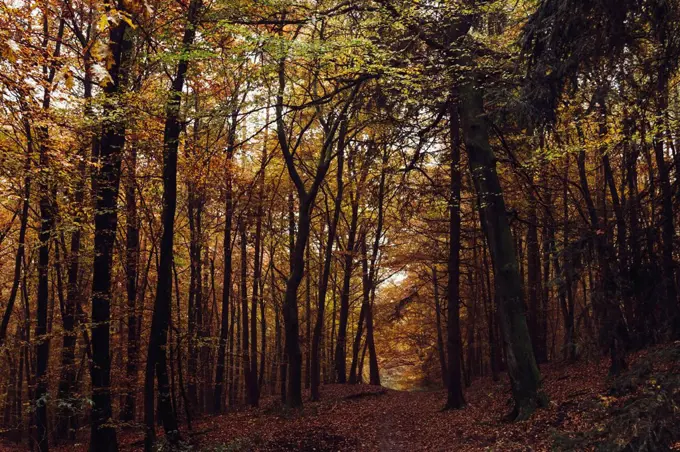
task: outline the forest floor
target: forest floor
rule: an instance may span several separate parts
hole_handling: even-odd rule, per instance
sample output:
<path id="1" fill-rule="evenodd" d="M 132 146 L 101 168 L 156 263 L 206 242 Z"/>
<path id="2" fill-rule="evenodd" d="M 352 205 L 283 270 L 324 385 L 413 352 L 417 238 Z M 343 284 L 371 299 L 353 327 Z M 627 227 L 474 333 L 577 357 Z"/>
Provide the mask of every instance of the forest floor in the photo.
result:
<path id="1" fill-rule="evenodd" d="M 213 452 L 240 451 L 308 451 L 327 452 L 350 451 L 468 451 L 586 450 L 597 446 L 606 450 L 680 450 L 680 343 L 647 349 L 630 356 L 630 369 L 615 380 L 607 377 L 608 361 L 568 364 L 556 363 L 542 366 L 543 388 L 551 400 L 547 407 L 538 410 L 528 422 L 507 423 L 502 419 L 511 407 L 511 394 L 506 375 L 497 383 L 488 378 L 478 379 L 465 391 L 467 406 L 462 410 L 441 411 L 447 395 L 444 391 L 396 391 L 369 385 L 327 385 L 322 388 L 322 401 L 306 402 L 303 410 L 284 410 L 275 398 L 264 398 L 260 408 L 240 410 L 220 416 L 211 416 L 195 421 L 191 432 L 183 432 L 187 442 L 182 450 Z M 121 450 L 139 450 L 142 445 L 140 431 L 129 430 L 119 433 Z M 87 449 L 84 443 L 56 449 L 71 452 Z"/>

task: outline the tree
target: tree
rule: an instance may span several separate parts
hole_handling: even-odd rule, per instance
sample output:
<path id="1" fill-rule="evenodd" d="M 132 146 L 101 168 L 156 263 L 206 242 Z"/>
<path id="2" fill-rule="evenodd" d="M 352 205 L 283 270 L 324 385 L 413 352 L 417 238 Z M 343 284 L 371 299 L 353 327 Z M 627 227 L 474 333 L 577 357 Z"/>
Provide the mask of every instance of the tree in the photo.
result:
<path id="1" fill-rule="evenodd" d="M 154 412 L 155 406 L 154 376 L 158 382 L 158 400 L 163 421 L 163 426 L 170 443 L 175 442 L 180 438 L 175 414 L 170 401 L 170 389 L 168 377 L 166 345 L 171 312 L 171 300 L 173 248 L 176 205 L 177 201 L 177 158 L 181 128 L 180 121 L 181 96 L 189 63 L 187 53 L 194 41 L 202 3 L 198 0 L 191 0 L 187 12 L 186 26 L 182 40 L 182 54 L 179 60 L 166 104 L 165 113 L 165 127 L 163 141 L 163 231 L 161 240 L 156 293 L 148 348 L 145 378 L 145 450 L 151 451 L 155 440 Z"/>

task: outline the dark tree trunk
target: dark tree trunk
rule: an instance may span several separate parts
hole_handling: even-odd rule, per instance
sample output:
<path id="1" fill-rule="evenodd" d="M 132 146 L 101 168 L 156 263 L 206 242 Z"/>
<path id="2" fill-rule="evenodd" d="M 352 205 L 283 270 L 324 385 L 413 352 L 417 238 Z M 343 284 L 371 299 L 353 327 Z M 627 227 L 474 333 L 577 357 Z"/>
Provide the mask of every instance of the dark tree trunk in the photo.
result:
<path id="1" fill-rule="evenodd" d="M 343 275 L 343 282 L 340 297 L 340 307 L 337 340 L 335 352 L 335 371 L 337 383 L 346 383 L 347 374 L 346 369 L 346 352 L 347 326 L 349 314 L 349 302 L 351 286 L 350 285 L 352 275 L 358 219 L 358 207 L 359 195 L 357 191 L 351 207 L 352 212 L 351 215 L 347 244 L 344 250 Z"/>
<path id="2" fill-rule="evenodd" d="M 27 154 L 24 168 L 25 172 L 24 183 L 24 196 L 22 204 L 19 235 L 17 251 L 15 257 L 12 287 L 10 293 L 5 309 L 0 327 L 0 347 L 4 345 L 10 320 L 15 302 L 17 297 L 21 280 L 22 264 L 24 259 L 25 251 L 26 234 L 28 223 L 28 219 L 30 204 L 30 195 L 31 179 L 30 175 L 31 161 L 31 156 L 34 150 L 32 134 L 30 126 L 27 120 L 23 120 L 27 143 Z"/>
<path id="3" fill-rule="evenodd" d="M 110 315 L 112 268 L 115 237 L 117 225 L 117 202 L 120 179 L 120 169 L 125 140 L 125 123 L 120 118 L 118 98 L 122 89 L 121 78 L 121 69 L 130 53 L 125 50 L 131 45 L 129 38 L 125 36 L 128 27 L 125 21 L 110 25 L 109 44 L 112 63 L 108 70 L 112 81 L 104 87 L 105 98 L 102 131 L 98 152 L 99 168 L 94 175 L 95 207 L 94 256 L 92 284 L 92 332 L 91 336 L 92 348 L 91 376 L 92 380 L 92 411 L 90 451 L 117 451 L 116 429 L 110 424 L 112 413 L 110 389 Z"/>
<path id="4" fill-rule="evenodd" d="M 527 419 L 537 406 L 544 404 L 544 397 L 540 392 L 540 376 L 533 351 L 525 315 L 521 282 L 506 209 L 502 191 L 496 170 L 496 159 L 489 143 L 488 124 L 484 117 L 483 92 L 480 86 L 472 80 L 468 80 L 461 87 L 459 109 L 470 169 L 481 204 L 486 233 L 494 269 L 502 330 L 506 345 L 507 361 L 515 405 L 512 415 L 514 419 L 520 420 Z"/>
<path id="5" fill-rule="evenodd" d="M 137 289 L 139 260 L 139 220 L 137 211 L 136 184 L 137 149 L 134 141 L 130 147 L 128 161 L 128 177 L 125 192 L 127 223 L 126 256 L 126 278 L 128 334 L 127 343 L 127 362 L 126 369 L 127 385 L 124 404 L 121 415 L 123 421 L 131 422 L 135 420 L 136 406 L 136 397 L 138 378 L 138 361 L 139 339 L 137 311 L 138 307 L 138 293 Z"/>
<path id="6" fill-rule="evenodd" d="M 336 119 L 330 127 L 321 149 L 315 173 L 313 177 L 311 186 L 307 189 L 296 167 L 294 157 L 289 144 L 284 122 L 283 99 L 285 88 L 285 59 L 280 59 L 278 67 L 278 88 L 276 98 L 276 115 L 277 135 L 279 143 L 289 175 L 295 186 L 297 192 L 299 205 L 298 216 L 298 228 L 293 251 L 291 255 L 291 272 L 286 284 L 286 289 L 283 308 L 288 366 L 288 393 L 286 402 L 289 407 L 302 407 L 302 359 L 299 341 L 299 324 L 297 303 L 298 289 L 304 275 L 304 254 L 310 231 L 311 214 L 317 194 L 329 168 L 332 157 L 331 149 L 339 123 L 346 120 L 347 110 L 357 94 L 361 84 L 357 84 L 349 95 Z"/>
<path id="7" fill-rule="evenodd" d="M 347 122 L 341 123 L 338 142 L 338 153 L 336 185 L 337 187 L 333 218 L 329 226 L 327 245 L 325 249 L 322 274 L 320 279 L 317 310 L 317 314 L 312 344 L 311 357 L 311 396 L 312 400 L 319 400 L 319 391 L 321 367 L 319 353 L 323 331 L 326 299 L 331 266 L 333 257 L 332 252 L 338 223 L 342 207 L 342 202 L 344 187 L 343 177 L 345 137 L 347 130 Z"/>
<path id="8" fill-rule="evenodd" d="M 329 345 L 327 352 L 327 373 L 325 382 L 330 383 L 335 382 L 335 374 L 333 369 L 334 363 L 333 357 L 335 350 L 336 327 L 337 315 L 337 295 L 336 291 L 337 285 L 337 267 L 333 264 L 333 273 L 332 296 L 331 294 L 332 302 L 332 308 L 331 331 Z"/>
<path id="9" fill-rule="evenodd" d="M 77 426 L 77 419 L 75 411 L 77 400 L 72 397 L 75 389 L 76 370 L 75 353 L 77 335 L 76 328 L 78 317 L 78 306 L 80 306 L 82 294 L 79 283 L 81 242 L 82 238 L 82 229 L 80 224 L 84 219 L 80 213 L 74 218 L 75 228 L 71 235 L 70 243 L 67 294 L 62 314 L 64 333 L 61 358 L 61 373 L 58 394 L 58 398 L 62 401 L 57 424 L 55 428 L 55 436 L 59 439 L 66 438 L 75 439 L 75 433 Z M 75 205 L 80 205 L 85 201 L 86 161 L 90 158 L 96 144 L 95 138 L 91 140 L 85 139 L 81 145 L 79 154 L 78 175 L 74 196 Z M 91 63 L 89 52 L 85 52 L 84 61 L 85 70 L 84 79 L 84 86 L 85 112 L 86 118 L 91 118 L 92 114 L 91 102 L 92 94 Z M 88 146 L 92 150 L 88 156 Z"/>
<path id="10" fill-rule="evenodd" d="M 374 328 L 373 309 L 374 305 L 377 275 L 378 257 L 380 250 L 380 243 L 382 239 L 384 219 L 384 202 L 386 186 L 386 175 L 388 159 L 388 152 L 385 148 L 382 158 L 381 172 L 378 190 L 378 213 L 375 237 L 374 239 L 370 261 L 370 265 L 367 276 L 368 280 L 364 281 L 370 297 L 369 302 L 366 307 L 366 322 L 367 336 L 366 341 L 369 354 L 369 381 L 371 385 L 380 385 L 380 378 L 374 339 Z"/>
<path id="11" fill-rule="evenodd" d="M 305 264 L 306 266 L 305 279 L 305 339 L 305 388 L 309 388 L 310 384 L 311 364 L 311 289 L 311 274 L 310 243 L 308 239 L 306 250 Z"/>
<path id="12" fill-rule="evenodd" d="M 181 96 L 188 66 L 188 57 L 181 56 L 166 104 L 166 115 L 163 145 L 163 209 L 162 216 L 163 230 L 160 249 L 160 260 L 158 268 L 156 298 L 154 305 L 150 335 L 145 376 L 145 451 L 151 452 L 155 439 L 154 416 L 154 402 L 155 394 L 154 376 L 158 381 L 158 399 L 165 432 L 169 442 L 174 444 L 180 438 L 175 414 L 171 406 L 167 366 L 167 351 L 168 330 L 171 318 L 171 300 L 173 249 L 175 218 L 177 195 L 177 158 L 181 128 L 180 119 Z M 195 38 L 198 15 L 201 4 L 201 0 L 191 0 L 188 8 L 187 23 L 182 41 L 183 55 L 189 50 Z"/>
<path id="13" fill-rule="evenodd" d="M 265 139 L 262 152 L 260 169 L 258 179 L 259 190 L 257 194 L 256 221 L 254 248 L 253 291 L 251 305 L 251 341 L 250 360 L 253 395 L 252 405 L 256 407 L 259 402 L 260 388 L 258 374 L 258 355 L 257 318 L 258 304 L 265 301 L 263 295 L 260 291 L 262 287 L 262 224 L 264 213 L 264 199 L 265 177 L 266 166 L 267 160 L 266 139 Z M 264 353 L 262 356 L 262 362 L 264 362 Z M 262 329 L 260 333 L 265 333 Z"/>
<path id="14" fill-rule="evenodd" d="M 365 291 L 366 287 L 364 285 L 363 289 L 362 302 L 354 340 L 352 347 L 352 358 L 348 381 L 349 384 L 354 384 L 358 383 L 358 376 L 360 376 L 362 369 L 358 369 L 360 356 L 359 355 L 361 348 L 361 343 L 364 327 L 364 323 L 368 306 L 370 303 L 370 292 Z M 368 253 L 364 252 L 365 244 L 365 236 L 362 234 L 360 241 L 362 265 L 362 282 L 367 278 L 368 270 L 367 257 L 364 256 Z M 366 263 L 366 276 L 364 276 L 363 267 Z"/>
<path id="15" fill-rule="evenodd" d="M 36 344 L 36 356 L 37 360 L 35 378 L 37 384 L 34 396 L 36 407 L 35 421 L 38 444 L 38 450 L 44 452 L 48 451 L 47 392 L 48 388 L 47 375 L 46 376 L 49 356 L 48 321 L 48 308 L 49 286 L 48 280 L 49 264 L 49 244 L 54 224 L 53 206 L 50 197 L 47 180 L 49 177 L 48 170 L 47 144 L 40 144 L 40 165 L 41 169 L 40 176 L 41 180 L 39 184 L 40 199 L 39 203 L 41 224 L 39 235 L 39 253 L 37 270 L 38 274 L 36 324 L 35 332 Z M 47 139 L 47 135 L 42 138 Z"/>
<path id="16" fill-rule="evenodd" d="M 448 278 L 447 301 L 447 344 L 448 362 L 447 387 L 448 391 L 446 409 L 459 409 L 465 405 L 461 379 L 462 347 L 460 324 L 460 256 L 461 200 L 460 196 L 461 188 L 460 153 L 460 135 L 459 116 L 455 104 L 450 106 L 449 117 L 451 156 L 450 169 L 449 230 Z"/>
<path id="17" fill-rule="evenodd" d="M 202 205 L 196 181 L 192 181 L 188 188 L 188 200 L 187 204 L 190 234 L 190 281 L 188 299 L 188 323 L 187 327 L 188 345 L 188 361 L 187 365 L 188 377 L 188 393 L 191 412 L 196 413 L 199 409 L 198 386 L 198 340 L 199 332 L 202 328 L 201 321 L 205 308 L 203 304 L 203 293 L 201 285 L 202 266 L 201 255 L 201 241 Z"/>
<path id="18" fill-rule="evenodd" d="M 532 189 L 529 195 L 529 212 L 527 218 L 527 234 L 526 238 L 527 248 L 527 276 L 528 296 L 529 300 L 528 321 L 532 344 L 537 363 L 541 364 L 547 362 L 547 348 L 546 339 L 541 333 L 542 314 L 541 291 L 541 271 L 540 250 L 538 240 L 538 219 L 536 205 L 537 202 Z M 529 182 L 533 185 L 533 179 Z"/>
<path id="19" fill-rule="evenodd" d="M 675 266 L 673 254 L 673 242 L 675 234 L 673 208 L 673 192 L 669 176 L 670 172 L 665 157 L 665 141 L 664 133 L 665 127 L 663 122 L 668 104 L 668 78 L 665 68 L 659 68 L 657 87 L 657 112 L 658 122 L 655 126 L 656 131 L 653 141 L 654 153 L 658 170 L 662 201 L 661 206 L 661 224 L 663 281 L 666 298 L 664 309 L 671 330 L 675 338 L 680 337 L 680 307 L 678 303 L 675 276 Z"/>
<path id="20" fill-rule="evenodd" d="M 448 387 L 448 375 L 446 359 L 446 350 L 444 344 L 441 316 L 441 308 L 438 283 L 438 276 L 436 268 L 436 264 L 433 264 L 432 269 L 433 293 L 435 307 L 437 338 L 437 350 L 439 359 L 442 382 L 444 387 Z"/>
<path id="21" fill-rule="evenodd" d="M 225 198 L 226 214 L 223 244 L 224 258 L 224 263 L 221 324 L 214 392 L 214 412 L 222 412 L 224 405 L 224 392 L 226 368 L 226 351 L 230 331 L 229 326 L 229 317 L 232 276 L 232 254 L 231 233 L 233 218 L 233 171 L 232 167 L 236 128 L 237 110 L 231 114 L 231 121 L 228 139 L 226 171 L 226 194 Z"/>

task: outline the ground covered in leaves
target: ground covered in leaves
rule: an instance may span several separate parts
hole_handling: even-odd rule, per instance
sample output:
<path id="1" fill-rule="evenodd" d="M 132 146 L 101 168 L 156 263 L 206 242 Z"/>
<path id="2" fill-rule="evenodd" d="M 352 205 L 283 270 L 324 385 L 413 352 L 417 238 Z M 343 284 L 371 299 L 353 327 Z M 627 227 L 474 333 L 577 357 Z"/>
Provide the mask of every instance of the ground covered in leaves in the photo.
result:
<path id="1" fill-rule="evenodd" d="M 607 362 L 581 362 L 570 365 L 556 363 L 542 367 L 543 385 L 550 399 L 549 406 L 537 411 L 528 422 L 504 423 L 503 417 L 511 408 L 510 391 L 506 376 L 499 382 L 481 378 L 466 390 L 467 407 L 461 410 L 441 411 L 445 398 L 444 391 L 407 392 L 363 385 L 328 385 L 322 388 L 322 402 L 307 402 L 302 410 L 284 410 L 274 398 L 265 398 L 259 409 L 244 409 L 220 416 L 207 417 L 195 422 L 191 432 L 184 432 L 184 450 L 219 452 L 225 451 L 398 451 L 565 450 L 648 451 L 680 449 L 680 343 L 642 351 L 630 357 L 630 370 L 615 379 L 607 377 Z M 140 432 L 128 431 L 120 433 L 121 450 L 136 450 L 142 446 Z M 62 449 L 71 452 L 86 448 L 86 443 Z"/>

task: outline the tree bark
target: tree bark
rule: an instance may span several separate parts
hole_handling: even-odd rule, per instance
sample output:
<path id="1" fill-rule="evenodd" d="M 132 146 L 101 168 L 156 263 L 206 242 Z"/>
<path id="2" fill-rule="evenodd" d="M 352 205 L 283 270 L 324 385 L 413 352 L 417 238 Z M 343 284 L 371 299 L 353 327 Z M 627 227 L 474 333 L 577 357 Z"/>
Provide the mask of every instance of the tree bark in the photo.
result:
<path id="1" fill-rule="evenodd" d="M 118 99 L 122 89 L 121 76 L 121 68 L 129 54 L 125 49 L 132 44 L 126 34 L 128 27 L 124 20 L 110 25 L 109 36 L 109 45 L 112 63 L 109 69 L 110 83 L 104 87 L 105 98 L 102 131 L 98 152 L 100 167 L 94 176 L 95 204 L 94 256 L 92 285 L 92 332 L 91 336 L 92 348 L 92 361 L 91 370 L 93 401 L 91 428 L 90 451 L 117 451 L 116 431 L 110 423 L 112 416 L 110 388 L 110 314 L 112 271 L 114 244 L 117 225 L 117 203 L 122 155 L 125 143 L 125 123 L 120 118 Z"/>
<path id="2" fill-rule="evenodd" d="M 439 294 L 438 279 L 436 264 L 433 264 L 432 269 L 433 294 L 435 309 L 437 336 L 437 349 L 440 366 L 441 377 L 443 386 L 448 388 L 448 375 L 446 359 L 446 350 L 444 344 L 441 316 L 441 307 Z"/>
<path id="3" fill-rule="evenodd" d="M 279 60 L 278 71 L 278 87 L 275 110 L 278 141 L 283 155 L 287 170 L 297 192 L 299 205 L 298 216 L 298 228 L 291 260 L 291 272 L 286 284 L 283 311 L 286 341 L 286 349 L 288 361 L 288 393 L 286 402 L 289 407 L 302 407 L 302 359 L 299 341 L 299 324 L 297 304 L 298 289 L 304 275 L 304 255 L 310 231 L 311 215 L 315 200 L 321 184 L 324 180 L 332 159 L 331 149 L 339 123 L 346 120 L 347 110 L 358 93 L 361 83 L 357 83 L 345 103 L 329 130 L 322 146 L 312 181 L 311 187 L 307 188 L 298 172 L 285 128 L 283 106 L 283 98 L 285 90 L 285 57 Z"/>
<path id="4" fill-rule="evenodd" d="M 250 346 L 250 328 L 248 299 L 247 286 L 247 234 L 245 221 L 242 217 L 239 222 L 241 253 L 240 295 L 241 299 L 242 333 L 242 363 L 246 393 L 247 403 L 252 406 L 257 406 L 257 395 L 256 378 L 252 373 L 251 358 L 250 354 L 252 350 Z"/>
<path id="5" fill-rule="evenodd" d="M 502 330 L 506 346 L 508 368 L 515 405 L 511 417 L 517 420 L 527 419 L 537 406 L 545 404 L 545 398 L 540 392 L 540 376 L 533 350 L 525 316 L 522 289 L 512 237 L 502 191 L 496 170 L 496 159 L 489 143 L 488 125 L 484 117 L 483 92 L 480 86 L 472 80 L 467 80 L 461 85 L 459 109 L 470 169 L 482 208 L 486 233 L 494 269 Z"/>
<path id="6" fill-rule="evenodd" d="M 155 439 L 154 416 L 154 376 L 158 381 L 158 398 L 165 432 L 169 442 L 174 443 L 179 440 L 179 433 L 175 414 L 171 405 L 169 390 L 166 349 L 168 337 L 168 330 L 171 318 L 171 300 L 173 248 L 177 190 L 177 158 L 181 128 L 180 119 L 181 96 L 188 67 L 187 52 L 193 43 L 195 37 L 201 0 L 191 0 L 188 7 L 187 22 L 182 41 L 182 52 L 166 105 L 166 114 L 163 144 L 163 209 L 162 216 L 163 230 L 161 241 L 156 293 L 150 334 L 145 377 L 145 451 L 151 452 Z"/>
<path id="7" fill-rule="evenodd" d="M 139 339 L 137 311 L 138 307 L 138 293 L 137 289 L 139 260 L 139 220 L 137 211 L 136 184 L 137 149 L 134 142 L 130 145 L 128 161 L 128 176 L 125 191 L 127 226 L 126 251 L 125 255 L 126 263 L 126 284 L 128 317 L 127 360 L 126 370 L 127 384 L 124 406 L 122 410 L 121 419 L 128 422 L 134 421 L 136 410 L 136 394 L 138 379 L 138 361 Z"/>
<path id="8" fill-rule="evenodd" d="M 460 201 L 461 184 L 460 157 L 460 134 L 459 115 L 455 104 L 452 104 L 449 109 L 450 145 L 451 158 L 450 165 L 449 234 L 448 276 L 447 303 L 447 320 L 448 386 L 447 401 L 445 407 L 449 409 L 459 409 L 465 405 L 461 377 L 462 347 L 460 325 L 460 257 L 461 199 Z"/>
<path id="9" fill-rule="evenodd" d="M 328 237 L 319 289 L 317 309 L 317 314 L 312 344 L 311 357 L 311 396 L 312 400 L 319 400 L 320 396 L 319 391 L 321 369 L 319 352 L 323 330 L 326 300 L 330 272 L 333 256 L 333 245 L 335 238 L 338 223 L 342 207 L 342 202 L 344 187 L 343 175 L 344 165 L 345 138 L 347 131 L 347 123 L 345 120 L 340 127 L 338 143 L 338 154 L 336 184 L 337 188 L 333 218 L 329 227 Z"/>
<path id="10" fill-rule="evenodd" d="M 225 223 L 224 237 L 223 241 L 224 261 L 221 326 L 214 391 L 214 412 L 222 412 L 224 405 L 224 392 L 226 368 L 226 351 L 229 334 L 229 317 L 232 277 L 232 254 L 231 233 L 233 218 L 233 156 L 235 144 L 236 122 L 238 113 L 235 109 L 231 116 L 231 120 L 228 138 L 226 170 Z"/>

